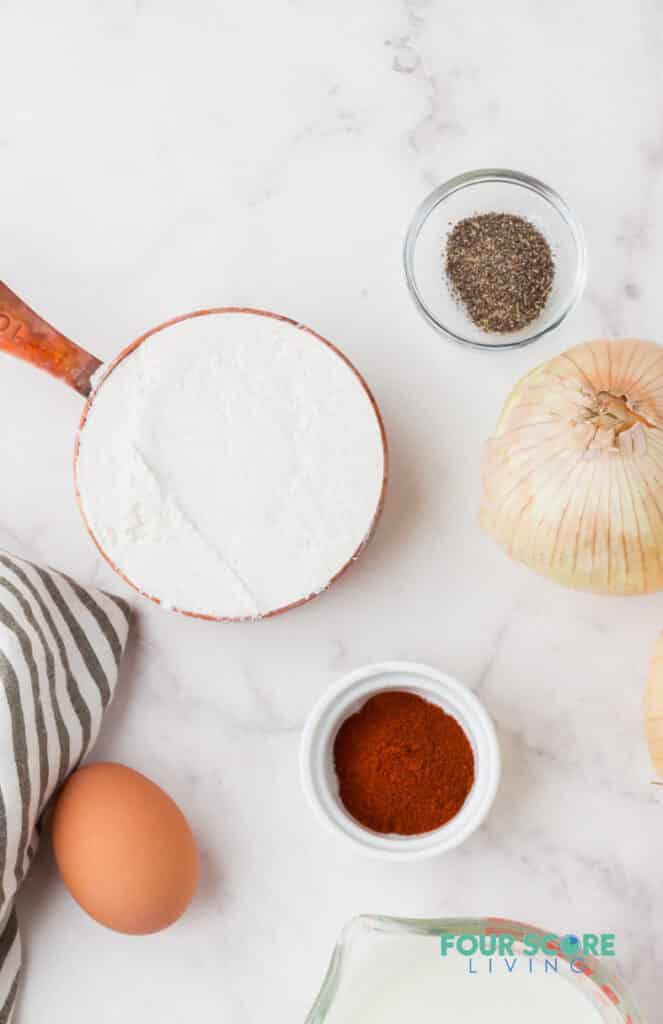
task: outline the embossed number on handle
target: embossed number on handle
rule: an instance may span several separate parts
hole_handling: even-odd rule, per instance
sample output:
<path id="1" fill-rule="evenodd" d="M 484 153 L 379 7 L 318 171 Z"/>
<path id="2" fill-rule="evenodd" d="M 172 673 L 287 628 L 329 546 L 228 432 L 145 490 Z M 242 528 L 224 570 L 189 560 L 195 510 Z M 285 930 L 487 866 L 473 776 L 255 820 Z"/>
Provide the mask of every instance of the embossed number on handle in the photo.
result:
<path id="1" fill-rule="evenodd" d="M 57 377 L 84 397 L 89 396 L 91 388 L 91 377 L 101 364 L 100 360 L 77 345 L 40 317 L 0 281 L 0 349 Z"/>

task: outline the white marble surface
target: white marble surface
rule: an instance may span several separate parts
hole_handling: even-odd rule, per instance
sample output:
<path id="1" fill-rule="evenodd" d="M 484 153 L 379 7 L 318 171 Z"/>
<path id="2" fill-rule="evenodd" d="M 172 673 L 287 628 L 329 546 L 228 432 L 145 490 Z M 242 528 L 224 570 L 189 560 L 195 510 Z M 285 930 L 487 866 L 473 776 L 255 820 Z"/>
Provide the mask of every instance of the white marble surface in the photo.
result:
<path id="1" fill-rule="evenodd" d="M 151 939 L 111 935 L 82 916 L 57 879 L 46 842 L 19 904 L 26 943 L 26 976 L 17 1024 L 164 1021 L 302 1022 L 343 922 L 362 911 L 415 915 L 490 914 L 519 917 L 556 929 L 616 931 L 622 968 L 654 1021 L 660 1011 L 663 795 L 652 786 L 641 734 L 640 699 L 648 658 L 663 620 L 663 596 L 615 601 L 566 592 L 510 563 L 476 528 L 479 452 L 509 387 L 525 369 L 576 341 L 598 335 L 638 334 L 663 340 L 663 236 L 663 12 L 656 0 L 589 0 L 566 7 L 555 0 L 309 0 L 49 2 L 3 0 L 0 133 L 2 277 L 47 318 L 104 359 L 152 324 L 192 308 L 229 303 L 256 305 L 294 315 L 340 344 L 366 375 L 383 409 L 391 444 L 393 474 L 384 517 L 369 552 L 332 591 L 298 612 L 258 625 L 223 626 L 183 620 L 136 603 L 137 624 L 120 691 L 96 754 L 124 761 L 154 777 L 182 803 L 201 842 L 204 878 L 193 909 L 174 929 Z M 395 867 L 363 860 L 322 832 L 300 794 L 296 764 L 299 733 L 311 704 L 338 675 L 371 660 L 425 660 L 454 674 L 480 693 L 498 726 L 505 762 L 503 785 L 489 822 L 462 850 L 424 865 Z M 586 228 L 592 267 L 585 299 L 562 330 L 543 344 L 512 354 L 482 356 L 447 345 L 419 319 L 404 288 L 399 251 L 409 214 L 434 184 L 464 169 L 506 165 L 541 176 L 570 200 Z M 54 381 L 4 356 L 0 364 L 2 500 L 0 545 L 115 589 L 123 587 L 100 562 L 80 524 L 71 488 L 71 447 L 81 402 Z"/>

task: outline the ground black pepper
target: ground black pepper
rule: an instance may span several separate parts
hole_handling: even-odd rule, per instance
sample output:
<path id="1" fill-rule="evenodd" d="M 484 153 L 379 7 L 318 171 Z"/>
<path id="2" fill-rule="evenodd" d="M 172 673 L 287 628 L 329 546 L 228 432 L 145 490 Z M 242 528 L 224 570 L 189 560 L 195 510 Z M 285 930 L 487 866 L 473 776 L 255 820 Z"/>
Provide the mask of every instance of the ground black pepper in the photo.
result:
<path id="1" fill-rule="evenodd" d="M 520 330 L 537 318 L 546 304 L 554 279 L 554 264 L 550 246 L 540 231 L 524 218 L 511 214 L 491 212 L 460 220 L 449 233 L 446 248 L 446 272 L 452 292 L 463 304 L 470 319 L 485 332 L 508 333 Z"/>

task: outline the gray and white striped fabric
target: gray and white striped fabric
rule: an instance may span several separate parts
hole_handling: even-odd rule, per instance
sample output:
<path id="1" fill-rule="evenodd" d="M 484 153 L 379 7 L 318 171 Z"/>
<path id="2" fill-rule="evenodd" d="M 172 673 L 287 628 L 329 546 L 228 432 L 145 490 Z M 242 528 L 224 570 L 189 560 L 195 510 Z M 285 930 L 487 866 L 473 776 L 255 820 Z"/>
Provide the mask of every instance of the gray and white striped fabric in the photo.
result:
<path id="1" fill-rule="evenodd" d="M 12 1022 L 20 973 L 21 949 L 13 900 L 37 848 L 40 815 L 52 794 L 84 757 L 98 735 L 103 714 L 113 695 L 129 628 L 130 609 L 124 601 L 82 586 L 60 573 L 45 569 L 0 552 L 0 1024 Z"/>

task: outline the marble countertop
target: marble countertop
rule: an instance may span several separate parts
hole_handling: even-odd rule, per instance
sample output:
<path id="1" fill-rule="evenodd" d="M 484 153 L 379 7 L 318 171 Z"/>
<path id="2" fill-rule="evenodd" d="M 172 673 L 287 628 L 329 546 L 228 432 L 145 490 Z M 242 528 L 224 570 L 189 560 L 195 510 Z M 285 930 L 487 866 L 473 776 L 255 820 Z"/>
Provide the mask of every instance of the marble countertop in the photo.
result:
<path id="1" fill-rule="evenodd" d="M 342 924 L 360 911 L 426 916 L 491 914 L 528 920 L 554 930 L 615 931 L 621 967 L 653 1022 L 660 1003 L 663 793 L 654 788 L 641 734 L 640 703 L 647 663 L 663 619 L 663 594 L 645 599 L 604 599 L 565 591 L 511 563 L 477 528 L 480 449 L 512 384 L 528 368 L 577 341 L 601 334 L 661 338 L 663 178 L 663 9 L 653 0 L 586 0 L 566 13 L 556 0 L 334 0 L 216 3 L 212 0 L 115 0 L 114 4 L 4 0 L 0 67 L 3 279 L 47 319 L 105 360 L 154 323 L 192 309 L 232 303 L 274 309 L 308 323 L 342 347 L 366 376 L 383 410 L 392 452 L 392 479 L 383 519 L 366 555 L 331 591 L 297 612 L 257 625 L 217 625 L 180 619 L 136 601 L 136 625 L 119 692 L 95 754 L 126 762 L 156 779 L 181 803 L 200 840 L 203 880 L 193 908 L 175 928 L 149 939 L 125 938 L 102 930 L 80 912 L 57 879 L 46 842 L 20 899 L 26 970 L 17 1024 L 164 1021 L 303 1022 Z M 320 829 L 299 791 L 297 755 L 301 727 L 314 701 L 338 676 L 364 663 L 388 658 L 427 661 L 464 681 L 480 695 L 497 724 L 504 757 L 504 781 L 488 823 L 460 850 L 428 863 L 398 866 L 365 860 Z M 412 210 L 436 183 L 480 165 L 513 167 L 540 177 L 562 193 L 586 227 L 590 278 L 582 303 L 556 335 L 521 352 L 484 355 L 451 346 L 417 316 L 404 285 L 400 245 Z M 0 365 L 2 500 L 0 546 L 122 593 L 122 584 L 101 564 L 80 523 L 71 487 L 71 452 L 81 400 L 51 379 L 3 355 Z"/>

